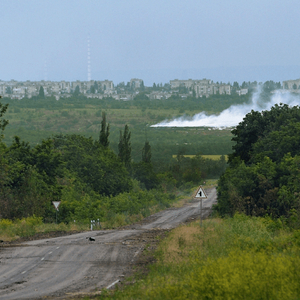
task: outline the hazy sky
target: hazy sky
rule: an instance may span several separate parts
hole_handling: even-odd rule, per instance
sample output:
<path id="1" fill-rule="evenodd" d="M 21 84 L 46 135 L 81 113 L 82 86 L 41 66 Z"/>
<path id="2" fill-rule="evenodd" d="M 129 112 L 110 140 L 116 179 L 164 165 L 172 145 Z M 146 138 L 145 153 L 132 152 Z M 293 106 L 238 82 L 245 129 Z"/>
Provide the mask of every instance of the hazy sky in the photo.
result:
<path id="1" fill-rule="evenodd" d="M 172 0 L 100 0 L 94 1 L 82 0 L 0 0 L 0 41 L 0 80 L 7 80 L 84 80 L 88 79 L 87 55 L 88 51 L 88 36 L 90 36 L 91 70 L 91 78 L 97 80 L 111 79 L 115 84 L 122 81 L 126 82 L 135 77 L 144 79 L 146 85 L 150 85 L 154 82 L 167 82 L 171 79 L 196 79 L 209 78 L 215 81 L 233 82 L 274 80 L 279 81 L 300 78 L 300 0 Z"/>

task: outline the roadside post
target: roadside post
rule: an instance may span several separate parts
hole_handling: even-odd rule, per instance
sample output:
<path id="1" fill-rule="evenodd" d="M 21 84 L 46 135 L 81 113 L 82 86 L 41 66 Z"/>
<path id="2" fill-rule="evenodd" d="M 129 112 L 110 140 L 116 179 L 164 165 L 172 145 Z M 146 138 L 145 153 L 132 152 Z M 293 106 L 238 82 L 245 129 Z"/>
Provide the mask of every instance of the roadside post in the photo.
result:
<path id="1" fill-rule="evenodd" d="M 199 187 L 196 194 L 194 198 L 197 200 L 199 199 L 200 201 L 200 225 L 202 228 L 202 200 L 207 198 L 207 196 L 203 188 L 201 187 L 203 186 L 199 186 Z"/>
<path id="2" fill-rule="evenodd" d="M 94 226 L 96 225 L 96 221 L 95 220 L 91 220 L 91 231 L 92 231 Z"/>
<path id="3" fill-rule="evenodd" d="M 53 206 L 54 205 L 56 212 L 56 225 L 57 223 L 57 212 L 60 210 L 58 208 L 61 202 L 62 201 L 52 201 Z"/>

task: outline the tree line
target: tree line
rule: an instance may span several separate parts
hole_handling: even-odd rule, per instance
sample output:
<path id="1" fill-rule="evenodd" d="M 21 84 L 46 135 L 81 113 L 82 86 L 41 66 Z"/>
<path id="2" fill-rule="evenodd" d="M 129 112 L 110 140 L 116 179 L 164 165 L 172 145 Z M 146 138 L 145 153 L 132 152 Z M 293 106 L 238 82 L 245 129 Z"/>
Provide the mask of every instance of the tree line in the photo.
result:
<path id="1" fill-rule="evenodd" d="M 222 215 L 232 215 L 236 212 L 240 212 L 254 216 L 263 216 L 267 215 L 277 218 L 284 218 L 296 226 L 300 227 L 300 170 L 300 109 L 298 106 L 290 107 L 285 104 L 276 105 L 271 110 L 262 112 L 252 111 L 246 115 L 242 122 L 232 131 L 233 136 L 232 140 L 236 143 L 233 147 L 233 153 L 229 155 L 229 166 L 220 178 L 218 188 L 218 204 L 215 209 Z"/>

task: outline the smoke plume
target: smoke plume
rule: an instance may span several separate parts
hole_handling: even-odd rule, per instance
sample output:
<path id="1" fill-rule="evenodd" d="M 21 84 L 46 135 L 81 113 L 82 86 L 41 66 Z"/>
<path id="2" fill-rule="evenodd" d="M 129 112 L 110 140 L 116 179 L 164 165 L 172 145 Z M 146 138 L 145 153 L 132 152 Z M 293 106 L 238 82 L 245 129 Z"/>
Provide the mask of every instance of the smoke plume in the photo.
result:
<path id="1" fill-rule="evenodd" d="M 262 99 L 261 94 L 261 89 L 259 88 L 253 95 L 250 104 L 233 105 L 228 108 L 217 115 L 207 115 L 206 112 L 202 112 L 193 116 L 192 118 L 183 117 L 177 118 L 171 121 L 166 120 L 159 123 L 151 126 L 152 127 L 214 127 L 222 129 L 228 127 L 234 127 L 240 123 L 243 119 L 247 113 L 251 112 L 251 110 L 258 111 L 269 110 L 273 106 L 280 103 L 287 104 L 290 106 L 300 105 L 300 98 L 287 92 L 288 93 L 283 93 L 280 90 L 275 92 L 270 99 L 270 101 L 266 102 Z"/>

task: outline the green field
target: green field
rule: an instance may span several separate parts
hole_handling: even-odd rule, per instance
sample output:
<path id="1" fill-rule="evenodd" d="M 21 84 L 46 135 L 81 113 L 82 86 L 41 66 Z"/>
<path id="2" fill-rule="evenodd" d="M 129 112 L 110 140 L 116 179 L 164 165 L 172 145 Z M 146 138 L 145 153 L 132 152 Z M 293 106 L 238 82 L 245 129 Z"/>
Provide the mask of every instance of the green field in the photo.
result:
<path id="1" fill-rule="evenodd" d="M 204 127 L 194 128 L 153 128 L 149 126 L 165 120 L 171 120 L 180 116 L 190 117 L 201 112 L 207 106 L 210 113 L 217 113 L 235 103 L 235 99 L 231 99 L 227 97 L 220 103 L 220 99 L 202 100 L 194 100 L 135 101 L 129 101 L 123 102 L 112 99 L 101 100 L 82 98 L 76 99 L 46 100 L 35 100 L 29 99 L 17 100 L 3 99 L 2 103 L 9 103 L 9 107 L 4 117 L 10 121 L 4 132 L 4 142 L 9 146 L 15 134 L 32 145 L 39 143 L 44 139 L 60 133 L 74 133 L 98 139 L 99 135 L 102 112 L 106 112 L 107 121 L 110 125 L 110 146 L 117 153 L 120 130 L 124 129 L 125 124 L 128 124 L 131 132 L 132 158 L 138 162 L 141 158 L 141 151 L 146 138 L 151 144 L 153 162 L 165 162 L 171 159 L 173 155 L 180 152 L 187 155 L 225 155 L 232 152 L 231 133 L 229 129 L 221 130 L 213 130 Z"/>

